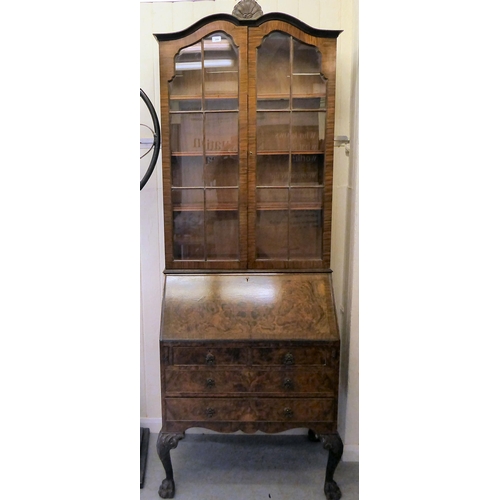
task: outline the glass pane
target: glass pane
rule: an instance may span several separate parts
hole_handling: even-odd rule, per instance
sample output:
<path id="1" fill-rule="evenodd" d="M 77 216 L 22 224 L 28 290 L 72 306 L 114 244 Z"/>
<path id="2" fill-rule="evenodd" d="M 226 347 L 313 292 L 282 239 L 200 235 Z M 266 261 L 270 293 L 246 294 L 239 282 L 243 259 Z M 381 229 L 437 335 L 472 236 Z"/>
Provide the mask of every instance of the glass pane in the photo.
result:
<path id="1" fill-rule="evenodd" d="M 215 33 L 204 39 L 204 42 L 205 97 L 208 101 L 205 109 L 237 109 L 238 105 L 238 50 L 234 45 L 230 37 L 224 33 Z"/>
<path id="2" fill-rule="evenodd" d="M 181 260 L 204 260 L 204 211 L 199 211 L 195 212 L 185 211 L 178 212 L 174 211 L 173 216 L 173 249 L 174 259 Z"/>
<path id="3" fill-rule="evenodd" d="M 293 74 L 302 73 L 321 73 L 321 55 L 319 51 L 315 46 L 307 45 L 300 41 L 293 38 Z"/>
<path id="4" fill-rule="evenodd" d="M 289 139 L 290 135 L 290 113 L 286 112 L 259 112 L 257 115 L 257 151 L 273 151 L 277 152 L 284 151 L 288 152 L 290 147 Z"/>
<path id="5" fill-rule="evenodd" d="M 171 156 L 172 184 L 175 187 L 201 187 L 204 185 L 203 178 L 203 156 Z"/>
<path id="6" fill-rule="evenodd" d="M 290 64 L 290 36 L 278 32 L 274 32 L 264 39 L 257 51 L 257 93 L 258 99 L 281 96 L 282 97 L 288 98 L 290 93 L 290 75 L 291 71 Z"/>
<path id="7" fill-rule="evenodd" d="M 238 246 L 238 231 L 239 227 L 238 220 L 238 211 L 211 211 L 206 213 L 207 233 L 207 259 L 214 260 L 237 260 L 239 255 Z"/>
<path id="8" fill-rule="evenodd" d="M 321 151 L 324 149 L 325 127 L 325 112 L 292 112 L 292 147 L 293 151 Z"/>
<path id="9" fill-rule="evenodd" d="M 291 173 L 291 184 L 298 184 L 319 185 L 323 185 L 324 161 L 324 155 L 316 154 L 309 155 L 303 154 L 292 154 Z"/>
<path id="10" fill-rule="evenodd" d="M 278 110 L 289 109 L 290 105 L 290 100 L 287 96 L 287 98 L 267 99 L 258 99 L 257 104 L 257 110 Z"/>
<path id="11" fill-rule="evenodd" d="M 207 113 L 205 122 L 206 148 L 206 153 L 225 152 L 234 152 L 238 151 L 238 113 Z"/>
<path id="12" fill-rule="evenodd" d="M 175 59 L 175 77 L 169 85 L 169 91 L 171 98 L 188 97 L 198 97 L 201 99 L 202 93 L 202 77 L 201 54 L 201 43 L 198 43 L 180 50 Z M 201 107 L 201 100 L 199 102 Z"/>
<path id="13" fill-rule="evenodd" d="M 256 197 L 257 207 L 258 210 L 279 210 L 288 209 L 288 188 L 279 188 L 275 189 L 271 188 L 258 188 Z"/>
<path id="14" fill-rule="evenodd" d="M 300 211 L 290 211 L 290 259 L 322 259 L 322 210 L 300 210 Z"/>
<path id="15" fill-rule="evenodd" d="M 256 175 L 257 186 L 288 186 L 289 182 L 289 155 L 260 155 L 257 158 Z"/>
<path id="16" fill-rule="evenodd" d="M 293 104 L 294 109 L 326 109 L 326 82 L 320 75 L 310 76 L 299 75 L 301 76 L 293 76 L 293 84 L 292 88 Z"/>
<path id="17" fill-rule="evenodd" d="M 214 187 L 219 186 L 238 186 L 238 177 L 239 171 L 238 156 L 206 156 L 205 178 L 206 186 Z"/>
<path id="18" fill-rule="evenodd" d="M 228 99 L 220 99 L 205 99 L 205 109 L 210 111 L 211 110 L 238 110 L 238 98 L 231 99 L 227 98 Z"/>
<path id="19" fill-rule="evenodd" d="M 177 98 L 171 97 L 170 104 L 170 112 L 187 111 L 198 111 L 202 109 L 202 102 L 201 97 L 197 99 L 189 98 Z"/>
<path id="20" fill-rule="evenodd" d="M 174 210 L 178 211 L 187 210 L 191 211 L 198 210 L 203 210 L 204 206 L 204 198 L 203 189 L 172 189 L 172 202 Z"/>
<path id="21" fill-rule="evenodd" d="M 256 221 L 256 255 L 257 259 L 287 259 L 288 255 L 288 211 L 284 210 L 277 211 L 273 210 L 258 210 Z"/>
<path id="22" fill-rule="evenodd" d="M 220 189 L 206 189 L 206 206 L 207 210 L 238 210 L 238 190 L 236 189 L 218 188 Z"/>
<path id="23" fill-rule="evenodd" d="M 290 192 L 290 208 L 293 210 L 302 209 L 321 209 L 322 205 L 322 196 L 323 190 L 320 188 L 292 188 Z"/>
<path id="24" fill-rule="evenodd" d="M 174 114 L 170 115 L 170 145 L 172 153 L 195 153 L 202 154 L 203 150 L 203 114 L 198 113 L 192 114 Z"/>

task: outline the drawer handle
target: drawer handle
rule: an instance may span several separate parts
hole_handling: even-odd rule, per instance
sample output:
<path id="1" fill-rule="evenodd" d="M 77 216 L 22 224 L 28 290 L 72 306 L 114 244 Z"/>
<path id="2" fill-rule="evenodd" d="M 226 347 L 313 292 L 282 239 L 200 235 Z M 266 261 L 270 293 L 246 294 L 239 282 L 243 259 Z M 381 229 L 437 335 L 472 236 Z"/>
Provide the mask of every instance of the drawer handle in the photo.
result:
<path id="1" fill-rule="evenodd" d="M 288 353 L 284 356 L 283 361 L 285 365 L 292 365 L 295 363 L 294 356 L 290 353 Z"/>
<path id="2" fill-rule="evenodd" d="M 205 414 L 208 418 L 212 418 L 213 417 L 215 413 L 215 409 L 211 408 L 213 407 L 209 407 L 205 409 Z"/>
<path id="3" fill-rule="evenodd" d="M 286 389 L 290 390 L 293 389 L 293 381 L 289 378 L 285 378 L 283 384 L 285 388 Z"/>
<path id="4" fill-rule="evenodd" d="M 210 365 L 214 365 L 215 363 L 215 357 L 212 353 L 208 353 L 205 358 L 206 364 Z"/>
<path id="5" fill-rule="evenodd" d="M 209 379 L 206 379 L 206 386 L 207 388 L 211 388 L 215 387 L 215 380 L 211 378 L 207 378 Z"/>
<path id="6" fill-rule="evenodd" d="M 286 418 L 290 418 L 293 417 L 293 410 L 291 408 L 287 407 L 284 410 L 284 414 Z"/>

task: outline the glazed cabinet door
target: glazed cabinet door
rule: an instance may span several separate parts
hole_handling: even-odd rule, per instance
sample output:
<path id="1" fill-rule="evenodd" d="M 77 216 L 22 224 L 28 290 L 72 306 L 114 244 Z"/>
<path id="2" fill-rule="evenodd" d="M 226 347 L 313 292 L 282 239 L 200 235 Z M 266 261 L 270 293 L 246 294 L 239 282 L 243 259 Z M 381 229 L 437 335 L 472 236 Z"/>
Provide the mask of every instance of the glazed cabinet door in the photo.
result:
<path id="1" fill-rule="evenodd" d="M 331 205 L 333 165 L 335 66 L 335 40 L 321 39 L 305 34 L 301 30 L 277 21 L 271 21 L 249 31 L 249 268 L 272 269 L 328 268 L 330 264 Z"/>
<path id="2" fill-rule="evenodd" d="M 238 269 L 247 267 L 247 99 L 245 90 L 247 84 L 246 29 L 226 22 L 217 22 L 202 28 L 182 40 L 160 43 L 160 76 L 162 101 L 163 159 L 166 259 L 167 268 L 189 269 L 194 268 Z"/>
<path id="3" fill-rule="evenodd" d="M 336 39 L 312 35 L 287 22 L 270 20 L 256 25 L 237 25 L 227 21 L 210 22 L 182 37 L 160 42 L 160 64 L 166 269 L 322 269 L 330 266 L 334 128 L 335 62 Z"/>

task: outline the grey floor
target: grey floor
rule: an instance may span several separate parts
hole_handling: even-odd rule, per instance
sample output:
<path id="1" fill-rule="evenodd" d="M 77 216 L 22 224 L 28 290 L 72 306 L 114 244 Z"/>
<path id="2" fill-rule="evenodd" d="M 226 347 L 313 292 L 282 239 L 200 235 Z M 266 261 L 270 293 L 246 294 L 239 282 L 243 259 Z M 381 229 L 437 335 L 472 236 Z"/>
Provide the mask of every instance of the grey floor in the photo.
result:
<path id="1" fill-rule="evenodd" d="M 327 459 L 327 452 L 320 443 L 309 441 L 306 435 L 257 435 L 188 434 L 171 453 L 176 489 L 175 500 L 325 500 L 323 485 Z M 158 488 L 165 476 L 164 470 L 156 452 L 156 444 L 157 434 L 150 434 L 144 486 L 140 491 L 140 500 L 159 500 Z M 342 500 L 359 500 L 358 480 L 359 474 L 359 464 L 355 462 L 341 462 L 333 476 L 342 491 Z"/>

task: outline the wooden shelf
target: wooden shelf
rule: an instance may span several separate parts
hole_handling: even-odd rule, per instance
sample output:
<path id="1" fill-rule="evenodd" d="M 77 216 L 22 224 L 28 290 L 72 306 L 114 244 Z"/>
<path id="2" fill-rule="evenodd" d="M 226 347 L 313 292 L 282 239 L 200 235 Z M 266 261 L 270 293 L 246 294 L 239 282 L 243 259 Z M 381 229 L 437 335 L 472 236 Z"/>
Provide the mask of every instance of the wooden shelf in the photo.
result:
<path id="1" fill-rule="evenodd" d="M 202 152 L 177 152 L 175 151 L 171 153 L 171 157 L 201 157 L 206 156 L 204 157 L 215 156 L 225 156 L 238 157 L 240 152 L 236 151 L 206 151 L 205 154 Z"/>
<path id="2" fill-rule="evenodd" d="M 235 93 L 229 94 L 209 94 L 205 93 L 204 100 L 229 100 L 238 99 L 239 95 L 237 91 Z M 204 98 L 200 95 L 192 96 L 194 95 L 184 95 L 174 96 L 170 95 L 170 101 L 186 101 L 184 100 L 200 101 Z M 170 111 L 174 113 L 177 111 Z"/>
<path id="3" fill-rule="evenodd" d="M 261 94 L 257 95 L 257 102 L 265 100 L 279 100 L 302 99 L 317 99 L 326 98 L 326 93 L 316 93 L 318 94 L 310 93 L 294 93 L 292 94 L 288 93 L 285 94 Z"/>
<path id="4" fill-rule="evenodd" d="M 324 155 L 326 151 L 322 150 L 296 150 L 286 151 L 282 150 L 278 151 L 270 151 L 264 150 L 266 151 L 257 151 L 257 155 L 265 156 L 274 155 L 291 155 L 289 154 L 296 155 Z"/>
<path id="5" fill-rule="evenodd" d="M 257 203 L 256 207 L 257 211 L 272 211 L 270 210 L 279 211 L 289 211 L 287 210 L 297 211 L 322 210 L 322 203 L 295 203 L 291 204 L 285 203 L 268 203 Z"/>
<path id="6" fill-rule="evenodd" d="M 234 212 L 238 211 L 238 206 L 234 204 L 220 204 L 216 207 L 205 207 L 198 205 L 173 205 L 173 212 L 202 212 L 207 211 L 205 212 L 228 211 L 234 211 Z"/>

